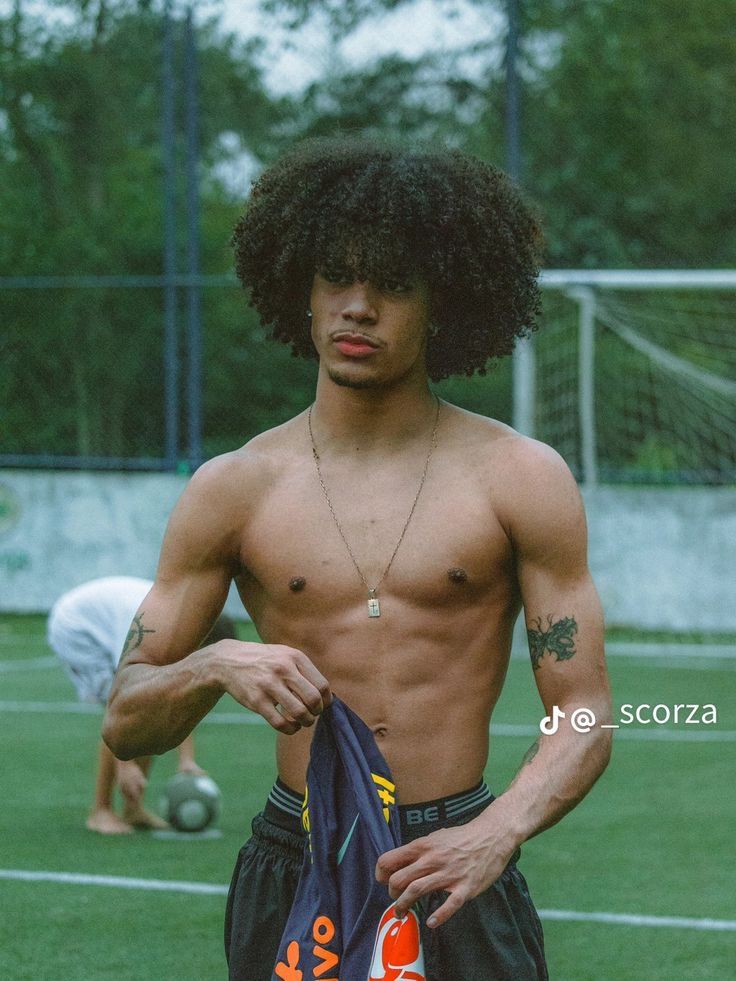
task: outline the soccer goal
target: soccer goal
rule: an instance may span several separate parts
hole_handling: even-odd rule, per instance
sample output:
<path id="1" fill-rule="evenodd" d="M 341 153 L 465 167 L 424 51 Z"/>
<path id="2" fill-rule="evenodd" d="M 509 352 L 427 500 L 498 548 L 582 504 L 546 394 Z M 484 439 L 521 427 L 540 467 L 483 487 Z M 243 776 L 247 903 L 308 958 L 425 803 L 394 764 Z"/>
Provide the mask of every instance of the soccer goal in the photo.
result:
<path id="1" fill-rule="evenodd" d="M 515 363 L 516 420 L 523 429 L 557 448 L 585 485 L 603 482 L 721 485 L 736 484 L 736 271 L 553 270 L 542 273 L 544 327 Z"/>

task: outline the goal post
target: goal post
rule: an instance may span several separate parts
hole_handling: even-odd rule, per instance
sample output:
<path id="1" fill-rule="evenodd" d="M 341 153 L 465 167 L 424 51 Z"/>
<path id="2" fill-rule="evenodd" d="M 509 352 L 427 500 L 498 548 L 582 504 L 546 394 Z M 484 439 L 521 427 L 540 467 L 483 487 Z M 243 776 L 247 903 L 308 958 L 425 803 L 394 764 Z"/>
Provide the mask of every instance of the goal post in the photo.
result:
<path id="1" fill-rule="evenodd" d="M 558 448 L 583 484 L 591 486 L 599 482 L 722 485 L 736 483 L 736 270 L 558 270 L 542 273 L 543 305 L 542 330 L 514 362 L 514 420 L 524 420 L 523 430 Z"/>

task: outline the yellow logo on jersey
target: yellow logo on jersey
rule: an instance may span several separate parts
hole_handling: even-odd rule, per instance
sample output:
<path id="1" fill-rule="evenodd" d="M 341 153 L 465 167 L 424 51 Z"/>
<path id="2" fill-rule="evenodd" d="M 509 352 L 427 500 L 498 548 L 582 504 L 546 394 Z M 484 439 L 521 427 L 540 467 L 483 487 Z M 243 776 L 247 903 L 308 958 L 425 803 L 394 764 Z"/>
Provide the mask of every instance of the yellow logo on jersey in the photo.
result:
<path id="1" fill-rule="evenodd" d="M 311 820 L 309 802 L 309 796 L 308 785 L 305 790 L 305 794 L 301 809 L 301 821 L 303 828 L 307 836 L 309 854 L 313 861 L 312 849 L 311 828 Z"/>
<path id="2" fill-rule="evenodd" d="M 370 774 L 376 786 L 378 796 L 382 803 L 382 807 L 384 817 L 387 823 L 389 823 L 390 817 L 390 807 L 395 805 L 396 801 L 395 795 L 396 785 L 384 777 L 374 773 Z"/>

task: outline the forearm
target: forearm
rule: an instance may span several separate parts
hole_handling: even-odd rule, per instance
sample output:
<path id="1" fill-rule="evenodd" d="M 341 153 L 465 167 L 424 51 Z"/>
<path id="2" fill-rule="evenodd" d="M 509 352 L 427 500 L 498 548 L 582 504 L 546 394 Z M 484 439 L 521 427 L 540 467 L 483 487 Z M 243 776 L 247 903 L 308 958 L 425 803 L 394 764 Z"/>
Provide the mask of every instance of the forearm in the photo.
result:
<path id="1" fill-rule="evenodd" d="M 611 750 L 611 732 L 596 725 L 589 733 L 576 732 L 569 723 L 569 712 L 561 705 L 567 716 L 554 734 L 540 736 L 525 756 L 521 767 L 514 780 L 504 793 L 500 795 L 489 810 L 494 812 L 494 820 L 502 820 L 516 846 L 553 825 L 578 804 L 587 794 L 608 764 Z M 594 707 L 598 720 L 606 721 L 607 704 Z"/>
<path id="2" fill-rule="evenodd" d="M 102 731 L 103 738 L 117 758 L 126 759 L 165 752 L 178 746 L 217 702 L 225 690 L 217 675 L 215 660 L 211 654 L 212 648 L 203 648 L 172 664 L 158 666 L 140 662 L 126 663 L 119 670 L 107 708 Z"/>

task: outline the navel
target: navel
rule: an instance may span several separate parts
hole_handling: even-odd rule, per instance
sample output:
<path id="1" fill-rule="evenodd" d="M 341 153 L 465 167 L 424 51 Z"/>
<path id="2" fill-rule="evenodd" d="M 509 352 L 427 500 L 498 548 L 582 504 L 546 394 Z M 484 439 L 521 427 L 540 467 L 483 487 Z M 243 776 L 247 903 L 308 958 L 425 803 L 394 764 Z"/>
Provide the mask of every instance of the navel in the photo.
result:
<path id="1" fill-rule="evenodd" d="M 452 583 L 460 585 L 465 584 L 468 580 L 468 576 L 465 570 L 460 567 L 454 567 L 448 570 L 447 575 L 448 578 Z"/>
<path id="2" fill-rule="evenodd" d="M 292 578 L 289 582 L 289 588 L 292 592 L 296 593 L 302 591 L 306 586 L 306 580 L 303 576 L 298 576 Z"/>

